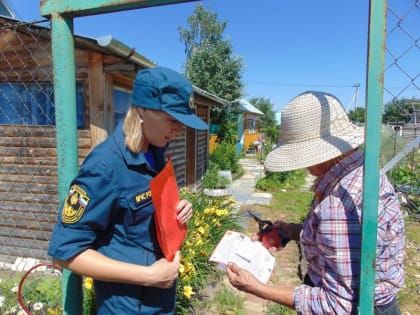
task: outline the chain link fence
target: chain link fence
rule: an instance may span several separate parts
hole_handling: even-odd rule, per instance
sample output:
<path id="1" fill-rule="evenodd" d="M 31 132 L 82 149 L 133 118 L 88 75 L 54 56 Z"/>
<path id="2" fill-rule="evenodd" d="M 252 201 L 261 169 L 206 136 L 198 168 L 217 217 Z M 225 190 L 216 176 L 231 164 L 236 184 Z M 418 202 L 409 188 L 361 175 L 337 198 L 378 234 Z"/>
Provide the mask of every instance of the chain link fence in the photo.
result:
<path id="1" fill-rule="evenodd" d="M 42 304 L 60 307 L 60 273 L 55 269 L 42 263 L 48 263 L 47 251 L 48 242 L 52 228 L 57 216 L 58 198 L 54 106 L 51 47 L 47 29 L 38 23 L 22 23 L 0 18 L 0 236 L 0 314 L 24 314 L 18 302 L 37 303 L 33 309 L 42 309 Z M 42 273 L 25 273 L 35 269 L 42 270 Z M 54 292 L 55 297 L 47 292 Z M 46 291 L 46 286 L 52 289 Z M 30 296 L 31 301 L 25 300 Z"/>
<path id="2" fill-rule="evenodd" d="M 401 162 L 396 164 L 388 173 L 395 182 L 396 187 L 402 194 L 407 205 L 407 209 L 414 218 L 420 219 L 419 203 L 420 185 L 420 162 L 418 140 L 420 133 L 420 45 L 420 29 L 419 25 L 420 15 L 420 1 L 416 0 L 403 2 L 393 0 L 388 2 L 387 17 L 387 25 L 385 55 L 384 94 L 385 107 L 391 103 L 392 107 L 388 107 L 389 111 L 398 112 L 399 121 L 386 124 L 395 132 L 386 134 L 383 140 L 385 144 L 383 155 L 394 156 L 398 154 L 402 157 Z M 406 149 L 410 144 L 414 144 L 410 148 Z"/>
<path id="3" fill-rule="evenodd" d="M 389 144 L 383 147 L 392 152 L 391 156 L 399 155 L 404 157 L 387 173 L 400 195 L 403 208 L 411 218 L 406 221 L 406 277 L 405 286 L 398 295 L 402 314 L 416 314 L 420 312 L 418 300 L 420 289 L 420 280 L 418 276 L 420 272 L 420 239 L 415 235 L 419 235 L 420 209 L 420 155 L 418 141 L 414 142 L 420 135 L 419 123 L 420 115 L 420 1 L 416 0 L 404 1 L 388 0 L 385 57 L 384 88 L 384 103 L 392 103 L 401 114 L 401 121 L 388 125 L 394 132 L 383 135 L 383 141 Z M 408 150 L 406 154 L 403 149 L 411 143 L 416 143 Z"/>

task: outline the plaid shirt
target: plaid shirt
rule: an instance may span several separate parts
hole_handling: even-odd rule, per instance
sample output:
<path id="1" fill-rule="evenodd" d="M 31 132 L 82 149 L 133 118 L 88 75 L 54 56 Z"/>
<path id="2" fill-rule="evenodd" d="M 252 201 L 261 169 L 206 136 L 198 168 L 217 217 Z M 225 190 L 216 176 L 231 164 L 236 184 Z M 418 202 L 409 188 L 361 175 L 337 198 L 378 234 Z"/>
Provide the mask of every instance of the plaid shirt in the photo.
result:
<path id="1" fill-rule="evenodd" d="M 325 174 L 317 180 L 314 187 L 315 197 L 303 226 L 300 239 L 308 265 L 308 275 L 315 286 L 301 285 L 296 288 L 294 294 L 294 303 L 298 314 L 350 314 L 356 311 L 359 291 L 361 244 L 361 225 L 363 174 L 363 154 L 357 150 L 334 166 Z M 404 252 L 404 223 L 402 213 L 394 190 L 385 175 L 380 177 L 379 192 L 377 245 L 375 301 L 376 305 L 384 305 L 390 302 L 404 282 L 403 258 Z"/>

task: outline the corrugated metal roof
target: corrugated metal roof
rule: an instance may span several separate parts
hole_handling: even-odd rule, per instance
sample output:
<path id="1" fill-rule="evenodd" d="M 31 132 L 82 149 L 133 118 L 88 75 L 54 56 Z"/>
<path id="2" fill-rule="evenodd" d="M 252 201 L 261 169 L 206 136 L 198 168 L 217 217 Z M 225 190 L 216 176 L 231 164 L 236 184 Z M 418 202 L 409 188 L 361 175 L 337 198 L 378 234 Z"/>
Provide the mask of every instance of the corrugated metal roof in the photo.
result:
<path id="1" fill-rule="evenodd" d="M 10 8 L 8 4 L 5 0 L 0 0 L 0 15 L 2 16 L 15 18 L 15 14 L 14 13 Z"/>
<path id="2" fill-rule="evenodd" d="M 78 47 L 82 47 L 115 55 L 128 59 L 132 62 L 139 65 L 143 68 L 148 68 L 156 66 L 158 65 L 138 53 L 134 49 L 127 46 L 123 43 L 117 40 L 110 35 L 103 36 L 96 39 L 90 37 L 74 34 L 75 46 Z M 194 85 L 193 86 L 194 92 L 214 101 L 225 108 L 230 102 L 211 93 L 201 89 Z M 36 24 L 36 23 L 45 21 L 38 21 L 34 24 L 31 24 L 30 31 L 26 28 L 21 28 L 21 31 L 26 32 L 33 32 L 37 30 L 48 32 L 43 36 L 50 36 L 51 27 Z M 18 24 L 23 21 L 8 17 L 1 17 L 1 18 Z M 0 4 L 2 4 L 4 0 L 0 0 Z"/>
<path id="3" fill-rule="evenodd" d="M 243 99 L 240 99 L 239 102 L 238 110 L 244 112 L 253 113 L 251 114 L 259 115 L 263 116 L 265 114 L 253 105 L 247 101 Z"/>

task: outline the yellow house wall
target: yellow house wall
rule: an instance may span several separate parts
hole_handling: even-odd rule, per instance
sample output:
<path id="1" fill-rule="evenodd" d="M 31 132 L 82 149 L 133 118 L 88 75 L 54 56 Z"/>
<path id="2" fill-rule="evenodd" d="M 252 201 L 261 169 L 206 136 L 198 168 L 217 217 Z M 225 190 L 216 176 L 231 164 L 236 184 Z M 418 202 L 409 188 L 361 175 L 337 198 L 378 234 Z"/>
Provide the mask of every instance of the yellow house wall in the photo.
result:
<path id="1" fill-rule="evenodd" d="M 247 118 L 246 118 L 245 122 L 244 135 L 243 149 L 246 151 L 247 150 L 252 149 L 254 148 L 253 144 L 257 139 L 258 141 L 259 133 L 259 121 L 256 122 L 256 128 L 255 132 L 251 133 L 250 134 L 249 126 L 249 122 Z"/>
<path id="2" fill-rule="evenodd" d="M 218 135 L 216 134 L 212 134 L 210 135 L 209 146 L 209 154 L 212 154 L 213 153 L 215 148 L 216 148 L 217 144 Z"/>

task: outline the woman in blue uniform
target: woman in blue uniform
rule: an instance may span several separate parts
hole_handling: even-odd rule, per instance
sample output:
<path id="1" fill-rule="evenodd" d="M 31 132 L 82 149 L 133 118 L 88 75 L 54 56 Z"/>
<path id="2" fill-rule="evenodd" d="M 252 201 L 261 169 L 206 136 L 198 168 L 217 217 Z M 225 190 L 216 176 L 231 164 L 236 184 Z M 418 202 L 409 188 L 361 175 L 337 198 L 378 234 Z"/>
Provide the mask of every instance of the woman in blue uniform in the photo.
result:
<path id="1" fill-rule="evenodd" d="M 134 84 L 132 102 L 123 122 L 116 128 L 115 132 L 102 143 L 95 147 L 83 163 L 78 174 L 71 183 L 68 194 L 58 215 L 58 222 L 54 228 L 48 252 L 60 265 L 78 274 L 94 278 L 98 310 L 98 314 L 174 314 L 176 291 L 176 282 L 180 260 L 179 251 L 172 262 L 165 260 L 157 241 L 154 217 L 154 211 L 149 184 L 151 180 L 165 165 L 164 152 L 170 140 L 184 131 L 184 126 L 202 130 L 207 129 L 207 125 L 191 112 L 189 105 L 192 92 L 192 84 L 179 73 L 167 68 L 159 67 L 139 71 Z M 178 222 L 185 223 L 192 215 L 192 204 L 186 200 L 181 200 L 176 207 Z"/>

